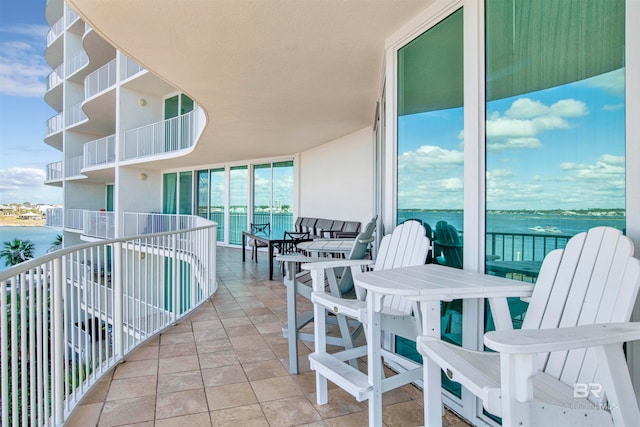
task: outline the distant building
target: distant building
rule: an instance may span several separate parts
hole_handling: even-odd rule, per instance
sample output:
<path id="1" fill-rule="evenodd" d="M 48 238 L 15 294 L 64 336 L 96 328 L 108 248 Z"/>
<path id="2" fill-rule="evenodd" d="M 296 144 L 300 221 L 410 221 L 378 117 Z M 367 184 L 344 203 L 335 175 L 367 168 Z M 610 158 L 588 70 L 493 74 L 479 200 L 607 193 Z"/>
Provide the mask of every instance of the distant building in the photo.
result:
<path id="1" fill-rule="evenodd" d="M 19 215 L 19 219 L 33 220 L 37 220 L 42 219 L 42 215 L 30 212 L 26 212 L 28 213 L 21 214 Z"/>
<path id="2" fill-rule="evenodd" d="M 0 205 L 0 215 L 5 216 L 6 216 L 14 214 L 15 210 L 15 208 L 11 206 L 4 205 Z"/>

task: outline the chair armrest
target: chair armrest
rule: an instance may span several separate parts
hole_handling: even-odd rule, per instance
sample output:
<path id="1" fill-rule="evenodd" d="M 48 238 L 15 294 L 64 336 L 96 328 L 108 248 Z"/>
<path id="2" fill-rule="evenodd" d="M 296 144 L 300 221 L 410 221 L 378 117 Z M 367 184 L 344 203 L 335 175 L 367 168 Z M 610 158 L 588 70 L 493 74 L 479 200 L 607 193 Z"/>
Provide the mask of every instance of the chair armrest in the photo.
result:
<path id="1" fill-rule="evenodd" d="M 357 260 L 339 259 L 330 261 L 309 263 L 307 264 L 302 264 L 301 269 L 312 271 L 317 270 L 323 270 L 327 269 L 344 267 L 361 266 L 367 266 L 374 265 L 376 261 L 370 260 Z"/>
<path id="2" fill-rule="evenodd" d="M 626 323 L 610 323 L 558 328 L 554 329 L 495 331 L 485 334 L 484 343 L 490 348 L 496 351 L 509 354 L 527 354 L 558 351 L 607 345 L 626 342 L 640 339 L 640 322 L 630 322 Z"/>
<path id="3" fill-rule="evenodd" d="M 276 256 L 276 260 L 282 262 L 288 262 L 309 263 L 323 261 L 327 261 L 327 257 L 311 256 L 291 254 L 289 255 L 280 255 Z"/>

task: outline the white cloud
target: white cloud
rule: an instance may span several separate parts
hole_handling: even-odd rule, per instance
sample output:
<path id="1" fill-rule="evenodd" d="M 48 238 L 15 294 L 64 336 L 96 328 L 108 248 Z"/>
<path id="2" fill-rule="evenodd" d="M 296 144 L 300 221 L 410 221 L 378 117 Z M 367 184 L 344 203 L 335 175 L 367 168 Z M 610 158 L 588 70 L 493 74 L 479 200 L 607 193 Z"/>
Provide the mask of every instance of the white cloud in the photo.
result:
<path id="1" fill-rule="evenodd" d="M 620 103 L 622 104 L 618 104 L 612 105 L 608 104 L 603 106 L 603 110 L 606 111 L 616 111 L 624 108 L 624 104 Z"/>
<path id="2" fill-rule="evenodd" d="M 538 101 L 535 101 L 528 98 L 521 98 L 515 101 L 514 101 L 510 108 L 506 110 L 504 114 L 506 117 L 517 118 L 524 118 L 526 119 L 549 114 L 550 108 Z"/>
<path id="3" fill-rule="evenodd" d="M 44 171 L 40 169 L 27 167 L 15 167 L 13 168 L 0 169 L 0 203 L 21 203 L 27 201 L 34 203 L 62 203 L 62 198 L 61 188 L 53 187 L 44 185 L 45 175 Z"/>
<path id="4" fill-rule="evenodd" d="M 557 102 L 550 107 L 551 111 L 559 116 L 564 117 L 579 117 L 588 114 L 588 110 L 584 102 L 571 99 L 565 99 Z"/>
<path id="5" fill-rule="evenodd" d="M 13 38 L 0 43 L 0 94 L 22 97 L 43 97 L 46 88 L 45 81 L 51 70 L 46 63 L 42 54 L 44 48 L 46 33 L 46 26 L 22 25 L 3 29 L 2 32 L 9 32 Z"/>
<path id="6" fill-rule="evenodd" d="M 487 148 L 490 151 L 498 151 L 511 148 L 528 148 L 533 149 L 542 148 L 542 144 L 537 138 L 529 137 L 524 137 L 522 138 L 493 138 L 488 141 Z"/>
<path id="7" fill-rule="evenodd" d="M 623 68 L 585 80 L 586 85 L 603 89 L 612 94 L 620 96 L 624 96 L 625 88 L 625 69 Z"/>
<path id="8" fill-rule="evenodd" d="M 24 188 L 30 188 L 36 186 L 44 186 L 45 174 L 43 170 L 35 168 L 25 168 L 15 167 L 17 168 L 0 169 L 0 191 L 6 191 Z"/>

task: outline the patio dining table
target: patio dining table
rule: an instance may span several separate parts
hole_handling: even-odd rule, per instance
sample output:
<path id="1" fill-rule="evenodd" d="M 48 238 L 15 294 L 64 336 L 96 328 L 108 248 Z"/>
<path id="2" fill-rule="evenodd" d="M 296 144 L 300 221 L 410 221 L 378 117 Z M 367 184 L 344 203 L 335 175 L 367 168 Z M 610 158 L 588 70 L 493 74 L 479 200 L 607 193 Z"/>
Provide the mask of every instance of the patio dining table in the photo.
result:
<path id="1" fill-rule="evenodd" d="M 259 242 L 266 244 L 268 250 L 269 268 L 269 280 L 273 280 L 273 267 L 274 249 L 287 241 L 284 237 L 284 230 L 271 230 L 269 234 L 261 233 L 252 233 L 248 231 L 242 231 L 242 261 L 245 262 L 246 258 L 245 250 L 247 239 L 253 239 Z"/>
<path id="2" fill-rule="evenodd" d="M 297 246 L 298 249 L 315 255 L 326 254 L 341 254 L 345 255 L 350 253 L 353 247 L 355 240 L 346 238 L 332 238 L 328 239 L 316 239 L 312 241 L 301 242 Z"/>
<path id="3" fill-rule="evenodd" d="M 531 295 L 534 285 L 501 277 L 451 268 L 434 264 L 416 266 L 362 273 L 354 276 L 355 284 L 367 290 L 367 312 L 366 335 L 368 339 L 367 358 L 370 390 L 369 397 L 369 425 L 381 425 L 382 413 L 382 378 L 380 361 L 382 344 L 381 340 L 380 319 L 384 296 L 397 295 L 419 302 L 422 321 L 422 334 L 440 339 L 441 327 L 441 302 L 464 298 L 489 299 L 493 312 L 508 313 L 507 296 L 527 297 Z M 441 426 L 442 420 L 441 376 L 439 366 L 427 359 L 424 363 L 424 393 L 425 397 L 424 426 Z M 316 349 L 321 347 L 316 334 Z M 504 316 L 494 316 L 497 320 L 507 318 Z M 498 324 L 502 328 L 509 326 Z"/>

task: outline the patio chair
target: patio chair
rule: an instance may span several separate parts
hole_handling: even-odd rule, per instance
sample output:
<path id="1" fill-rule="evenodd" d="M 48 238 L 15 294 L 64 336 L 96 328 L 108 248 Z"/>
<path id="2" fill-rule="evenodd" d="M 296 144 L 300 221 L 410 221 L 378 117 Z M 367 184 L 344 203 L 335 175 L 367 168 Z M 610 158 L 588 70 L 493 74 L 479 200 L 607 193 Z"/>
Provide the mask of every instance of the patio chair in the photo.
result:
<path id="1" fill-rule="evenodd" d="M 327 237 L 329 237 L 329 233 L 333 226 L 334 220 L 320 218 L 316 221 L 312 235 L 315 237 L 320 237 L 320 238 L 324 237 L 325 232 L 327 233 Z"/>
<path id="2" fill-rule="evenodd" d="M 251 223 L 250 226 L 251 234 L 260 236 L 269 237 L 270 233 L 270 223 L 257 224 Z M 257 249 L 260 247 L 267 247 L 269 244 L 256 240 L 257 239 L 248 238 L 248 244 L 252 249 L 252 258 L 257 264 Z"/>
<path id="3" fill-rule="evenodd" d="M 458 231 L 453 225 L 449 224 L 445 221 L 439 221 L 436 225 L 434 245 L 435 258 L 437 263 L 451 267 L 462 269 L 463 267 L 463 245 Z"/>
<path id="4" fill-rule="evenodd" d="M 366 322 L 367 316 L 366 292 L 357 286 L 357 274 L 362 272 L 362 267 L 373 265 L 373 271 L 424 264 L 430 247 L 430 241 L 425 235 L 425 229 L 418 222 L 410 221 L 397 226 L 393 233 L 382 238 L 376 261 L 359 261 L 341 260 L 310 264 L 305 264 L 301 267 L 310 271 L 313 282 L 313 292 L 312 297 L 316 319 L 323 312 L 329 311 L 339 316 L 344 316 L 362 323 Z M 326 342 L 316 340 L 315 352 L 310 355 L 311 367 L 316 373 L 317 402 L 321 405 L 328 402 L 327 378 L 361 401 L 368 398 L 368 393 L 362 391 L 361 383 L 368 383 L 367 375 L 359 371 L 356 364 L 349 366 L 342 362 L 351 361 L 367 354 L 367 345 L 331 354 L 327 353 Z M 419 332 L 420 320 L 414 315 L 418 313 L 417 304 L 410 302 L 403 298 L 384 298 L 382 313 L 382 330 L 415 340 Z M 323 284 L 325 276 L 332 268 L 349 266 L 353 271 L 357 299 L 345 299 L 325 292 Z M 412 370 L 383 379 L 383 389 L 387 391 L 417 380 L 422 376 L 421 366 L 411 362 Z M 322 321 L 315 321 L 315 336 L 325 335 L 326 324 Z M 402 363 L 409 362 L 400 356 L 385 352 L 385 357 L 392 358 Z"/>
<path id="5" fill-rule="evenodd" d="M 633 257 L 633 243 L 618 230 L 608 227 L 598 227 L 572 237 L 565 248 L 552 251 L 544 259 L 521 330 L 513 330 L 510 315 L 504 299 L 489 299 L 498 331 L 485 333 L 484 344 L 495 352 L 482 352 L 465 349 L 432 337 L 419 337 L 417 346 L 421 354 L 438 364 L 448 378 L 463 385 L 467 390 L 480 398 L 486 411 L 502 419 L 502 426 L 583 425 L 611 425 L 624 426 L 637 425 L 640 415 L 624 355 L 623 342 L 640 339 L 640 324 L 629 322 L 640 284 L 640 261 Z M 441 411 L 441 405 L 434 409 L 425 398 L 425 411 Z M 429 390 L 424 393 L 440 393 L 440 390 Z"/>
<path id="6" fill-rule="evenodd" d="M 346 238 L 355 237 L 360 231 L 361 223 L 356 221 L 345 221 L 340 231 L 334 231 L 331 237 L 338 238 Z M 374 223 L 375 226 L 375 220 Z M 377 215 L 376 218 L 377 220 Z"/>

